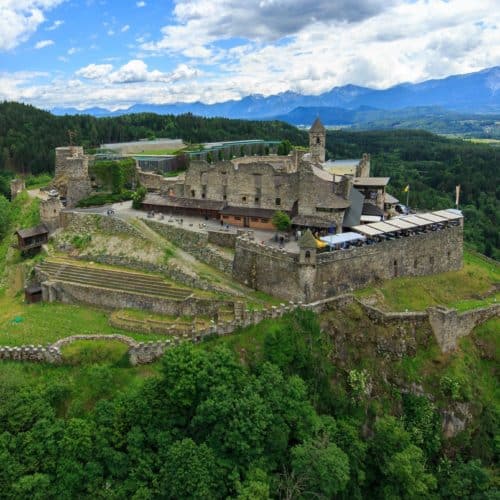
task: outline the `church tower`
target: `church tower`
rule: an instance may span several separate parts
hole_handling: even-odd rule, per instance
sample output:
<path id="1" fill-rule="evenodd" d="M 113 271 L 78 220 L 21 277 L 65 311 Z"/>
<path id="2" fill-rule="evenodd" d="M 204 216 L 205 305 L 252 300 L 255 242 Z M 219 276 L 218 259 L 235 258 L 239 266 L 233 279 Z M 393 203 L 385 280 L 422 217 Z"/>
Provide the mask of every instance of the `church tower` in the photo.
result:
<path id="1" fill-rule="evenodd" d="M 314 122 L 309 131 L 310 154 L 312 163 L 321 163 L 325 162 L 326 133 L 326 130 L 318 116 Z"/>

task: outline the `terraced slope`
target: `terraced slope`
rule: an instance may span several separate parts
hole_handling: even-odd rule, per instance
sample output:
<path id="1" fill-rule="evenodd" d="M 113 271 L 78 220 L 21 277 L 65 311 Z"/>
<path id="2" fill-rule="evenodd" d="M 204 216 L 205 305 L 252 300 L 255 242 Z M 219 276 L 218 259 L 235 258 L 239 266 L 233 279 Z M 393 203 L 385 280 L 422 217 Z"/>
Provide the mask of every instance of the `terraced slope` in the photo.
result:
<path id="1" fill-rule="evenodd" d="M 139 273 L 135 273 L 119 270 L 113 270 L 101 268 L 92 268 L 85 266 L 78 265 L 63 261 L 52 260 L 48 259 L 39 265 L 38 268 L 41 272 L 47 274 L 52 280 L 56 281 L 80 284 L 144 295 L 151 295 L 172 300 L 183 300 L 190 296 L 191 292 L 185 289 L 175 287 L 165 282 L 158 276 Z"/>

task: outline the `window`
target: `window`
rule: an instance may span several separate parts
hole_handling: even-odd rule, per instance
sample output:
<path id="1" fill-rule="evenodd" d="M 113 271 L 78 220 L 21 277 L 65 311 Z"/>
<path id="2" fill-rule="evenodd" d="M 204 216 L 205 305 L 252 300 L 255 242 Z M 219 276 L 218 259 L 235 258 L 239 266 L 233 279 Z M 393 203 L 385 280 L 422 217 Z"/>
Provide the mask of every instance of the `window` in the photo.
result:
<path id="1" fill-rule="evenodd" d="M 225 193 L 223 196 L 223 200 L 227 200 L 227 196 Z"/>
<path id="2" fill-rule="evenodd" d="M 393 264 L 394 270 L 394 276 L 397 277 L 398 275 L 398 264 L 397 260 L 394 260 Z"/>
<path id="3" fill-rule="evenodd" d="M 281 198 L 276 198 L 275 201 L 276 206 L 280 206 L 281 204 Z"/>
<path id="4" fill-rule="evenodd" d="M 266 223 L 270 222 L 269 221 L 269 219 L 267 218 L 261 218 L 261 222 Z"/>
<path id="5" fill-rule="evenodd" d="M 431 267 L 433 264 L 434 266 L 434 256 L 430 256 L 430 257 L 429 259 Z"/>
<path id="6" fill-rule="evenodd" d="M 310 259 L 311 255 L 309 250 L 306 250 L 305 255 L 305 259 L 308 260 Z"/>
<path id="7" fill-rule="evenodd" d="M 247 200 L 246 196 L 243 196 L 242 199 L 243 202 L 246 202 Z"/>
<path id="8" fill-rule="evenodd" d="M 202 198 L 206 198 L 206 194 L 204 191 L 202 194 Z"/>
<path id="9" fill-rule="evenodd" d="M 316 144 L 321 144 L 321 141 L 319 135 L 316 139 Z"/>
<path id="10" fill-rule="evenodd" d="M 261 200 L 260 199 L 259 197 L 255 197 L 255 203 L 257 203 Z"/>
<path id="11" fill-rule="evenodd" d="M 227 219 L 230 217 L 227 215 L 223 215 L 223 217 L 222 215 L 223 219 Z"/>
<path id="12" fill-rule="evenodd" d="M 259 218 L 253 217 L 251 219 L 252 222 L 258 222 L 259 220 Z"/>
<path id="13" fill-rule="evenodd" d="M 414 269 L 416 269 L 418 265 L 418 260 L 416 259 L 414 259 Z"/>
<path id="14" fill-rule="evenodd" d="M 241 217 L 237 216 L 235 216 L 234 219 L 240 221 L 241 219 Z"/>
<path id="15" fill-rule="evenodd" d="M 195 190 L 191 190 L 191 197 L 195 197 Z"/>

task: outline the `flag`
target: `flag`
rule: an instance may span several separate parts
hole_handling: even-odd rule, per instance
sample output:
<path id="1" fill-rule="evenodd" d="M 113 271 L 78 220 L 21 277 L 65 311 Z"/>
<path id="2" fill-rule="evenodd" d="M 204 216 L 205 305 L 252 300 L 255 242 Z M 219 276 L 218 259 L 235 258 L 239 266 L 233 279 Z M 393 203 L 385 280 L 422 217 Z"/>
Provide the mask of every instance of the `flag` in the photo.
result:
<path id="1" fill-rule="evenodd" d="M 409 192 L 410 187 L 409 183 L 404 189 L 403 191 L 406 193 L 407 192 Z"/>
<path id="2" fill-rule="evenodd" d="M 457 185 L 456 188 L 456 199 L 455 204 L 458 208 L 459 203 L 460 191 L 461 186 L 459 185 Z"/>

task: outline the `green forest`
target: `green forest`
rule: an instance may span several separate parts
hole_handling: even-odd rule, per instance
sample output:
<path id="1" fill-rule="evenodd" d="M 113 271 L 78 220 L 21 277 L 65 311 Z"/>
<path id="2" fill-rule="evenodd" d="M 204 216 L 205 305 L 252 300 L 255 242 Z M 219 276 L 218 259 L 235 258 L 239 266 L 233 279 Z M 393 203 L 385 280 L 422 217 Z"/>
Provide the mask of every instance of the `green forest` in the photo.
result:
<path id="1" fill-rule="evenodd" d="M 186 344 L 166 352 L 156 375 L 139 384 L 126 386 L 120 393 L 113 391 L 117 367 L 93 363 L 89 352 L 79 388 L 70 375 L 51 379 L 49 370 L 40 372 L 43 382 L 21 385 L 12 381 L 0 384 L 0 488 L 2 498 L 84 498 L 183 499 L 233 498 L 249 500 L 282 499 L 393 499 L 442 498 L 495 499 L 500 494 L 494 472 L 498 457 L 497 413 L 491 404 L 484 406 L 475 432 L 460 433 L 460 439 L 443 441 L 439 413 L 431 398 L 389 389 L 390 400 L 369 398 L 367 370 L 349 370 L 346 385 L 335 382 L 343 372 L 331 362 L 332 339 L 321 330 L 316 314 L 301 310 L 278 321 L 274 326 L 259 325 L 261 340 L 258 348 L 241 350 L 238 354 L 228 346 L 211 340 L 197 346 Z M 471 388 L 455 377 L 441 377 L 441 397 L 457 401 L 472 400 Z M 83 406 L 77 402 L 83 393 L 87 398 Z M 124 359 L 116 359 L 117 366 L 124 366 Z"/>
<path id="2" fill-rule="evenodd" d="M 391 176 L 389 191 L 405 204 L 406 198 L 402 188 L 410 184 L 410 206 L 421 209 L 439 209 L 454 206 L 456 184 L 461 186 L 460 206 L 465 216 L 465 240 L 477 250 L 496 259 L 500 258 L 500 247 L 498 226 L 500 213 L 500 148 L 486 144 L 479 144 L 457 139 L 450 139 L 423 131 L 403 130 L 355 132 L 339 130 L 327 132 L 327 148 L 330 158 L 358 158 L 366 152 L 372 155 L 372 176 Z M 188 143 L 259 138 L 269 140 L 287 140 L 298 147 L 308 145 L 308 133 L 282 122 L 252 121 L 197 117 L 190 114 L 176 116 L 170 115 L 139 114 L 108 118 L 98 118 L 83 115 L 67 116 L 56 116 L 28 105 L 11 102 L 0 103 L 0 194 L 9 195 L 8 179 L 17 174 L 37 174 L 54 171 L 54 147 L 68 144 L 68 129 L 76 133 L 75 142 L 91 149 L 103 143 L 124 141 L 150 137 L 164 137 L 181 138 Z"/>

